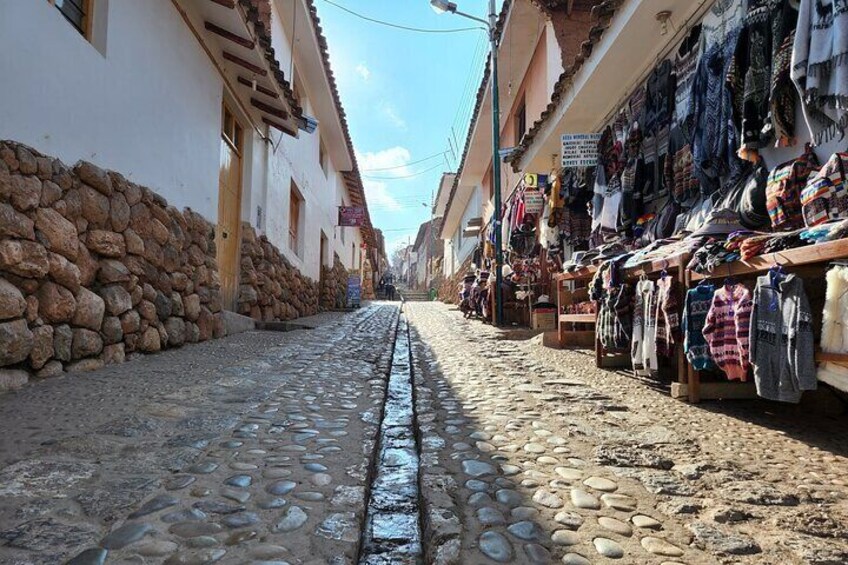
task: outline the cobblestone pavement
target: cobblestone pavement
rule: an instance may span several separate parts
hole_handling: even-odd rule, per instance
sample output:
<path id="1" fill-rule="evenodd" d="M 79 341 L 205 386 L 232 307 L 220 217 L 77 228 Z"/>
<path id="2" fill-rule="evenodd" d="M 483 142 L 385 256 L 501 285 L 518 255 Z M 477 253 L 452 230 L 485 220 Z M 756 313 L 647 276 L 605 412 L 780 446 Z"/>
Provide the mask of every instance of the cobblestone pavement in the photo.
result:
<path id="1" fill-rule="evenodd" d="M 848 478 L 848 429 L 845 419 L 826 419 L 773 404 L 746 402 L 706 403 L 693 407 L 621 374 L 595 369 L 593 354 L 542 348 L 539 338 L 523 341 L 509 340 L 506 333 L 463 317 L 442 304 L 408 304 L 416 373 L 416 398 L 422 448 L 422 487 L 427 561 L 435 563 L 648 563 L 669 565 L 681 563 L 848 564 L 848 508 L 845 495 Z"/>
<path id="2" fill-rule="evenodd" d="M 329 314 L 307 322 L 317 329 L 285 333 L 253 332 L 159 354 L 96 372 L 44 381 L 0 399 L 0 564 L 126 564 L 383 565 L 520 563 L 737 564 L 848 564 L 848 428 L 844 417 L 831 419 L 773 404 L 746 402 L 685 404 L 626 375 L 594 369 L 592 354 L 543 348 L 538 339 L 464 320 L 457 311 L 437 303 L 407 303 L 402 314 L 396 304 L 377 303 L 350 314 Z"/>
<path id="3" fill-rule="evenodd" d="M 223 563 L 353 563 L 358 555 L 368 482 L 392 354 L 398 306 L 375 305 L 346 316 L 326 316 L 316 330 L 285 333 L 253 332 L 157 355 L 95 373 L 42 382 L 19 393 L 0 397 L 0 424 L 5 432 L 0 442 L 0 564 L 44 564 L 155 563 L 180 564 Z"/>

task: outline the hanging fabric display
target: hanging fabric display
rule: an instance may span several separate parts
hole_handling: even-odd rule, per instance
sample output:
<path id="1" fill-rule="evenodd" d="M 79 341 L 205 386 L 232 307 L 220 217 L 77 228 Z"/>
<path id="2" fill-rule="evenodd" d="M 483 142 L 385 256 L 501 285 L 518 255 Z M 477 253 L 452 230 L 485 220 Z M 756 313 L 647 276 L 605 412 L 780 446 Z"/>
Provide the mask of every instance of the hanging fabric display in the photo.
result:
<path id="1" fill-rule="evenodd" d="M 701 284 L 687 292 L 684 307 L 682 326 L 682 331 L 684 338 L 684 350 L 687 359 L 697 371 L 711 369 L 716 367 L 711 357 L 709 347 L 703 333 L 708 312 L 710 308 L 715 291 L 715 287 L 710 284 Z"/>
<path id="2" fill-rule="evenodd" d="M 710 354 L 716 364 L 726 375 L 729 380 L 747 381 L 747 372 L 750 365 L 749 346 L 750 319 L 752 307 L 751 292 L 743 285 L 738 283 L 723 286 L 715 291 L 703 331 L 703 335 L 709 347 Z"/>
<path id="3" fill-rule="evenodd" d="M 810 306 L 800 278 L 793 274 L 785 274 L 773 268 L 768 274 L 758 277 L 754 294 L 751 320 L 750 355 L 758 395 L 769 400 L 794 403 L 799 402 L 803 391 L 816 389 L 817 384 L 814 357 L 814 341 Z"/>

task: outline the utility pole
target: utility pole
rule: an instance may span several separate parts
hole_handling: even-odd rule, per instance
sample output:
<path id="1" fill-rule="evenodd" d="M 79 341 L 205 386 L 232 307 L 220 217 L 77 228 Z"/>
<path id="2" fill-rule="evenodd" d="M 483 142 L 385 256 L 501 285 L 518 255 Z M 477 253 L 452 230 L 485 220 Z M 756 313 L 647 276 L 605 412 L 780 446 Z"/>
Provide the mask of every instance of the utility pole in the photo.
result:
<path id="1" fill-rule="evenodd" d="M 500 150 L 499 137 L 500 128 L 499 115 L 498 60 L 498 50 L 496 29 L 497 19 L 495 0 L 489 0 L 489 27 L 492 75 L 491 79 L 492 91 L 492 112 L 493 144 L 492 164 L 494 199 L 494 206 L 493 227 L 495 231 L 495 267 L 496 271 L 495 304 L 495 315 L 494 324 L 499 327 L 503 322 L 502 267 L 503 261 L 501 218 L 502 209 L 501 196 L 501 174 L 499 150 Z"/>

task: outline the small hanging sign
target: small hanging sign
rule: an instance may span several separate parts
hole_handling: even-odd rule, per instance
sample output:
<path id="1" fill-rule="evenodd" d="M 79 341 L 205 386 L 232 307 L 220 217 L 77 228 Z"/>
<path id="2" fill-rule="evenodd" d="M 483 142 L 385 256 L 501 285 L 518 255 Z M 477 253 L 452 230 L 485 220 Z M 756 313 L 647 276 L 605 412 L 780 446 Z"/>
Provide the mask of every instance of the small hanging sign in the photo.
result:
<path id="1" fill-rule="evenodd" d="M 598 161 L 598 155 L 597 146 L 602 134 L 563 134 L 561 138 L 562 142 L 562 167 L 583 167 L 596 166 Z"/>
<path id="2" fill-rule="evenodd" d="M 534 190 L 525 190 L 524 195 L 525 213 L 538 216 L 543 211 L 543 196 L 541 191 L 532 189 Z"/>

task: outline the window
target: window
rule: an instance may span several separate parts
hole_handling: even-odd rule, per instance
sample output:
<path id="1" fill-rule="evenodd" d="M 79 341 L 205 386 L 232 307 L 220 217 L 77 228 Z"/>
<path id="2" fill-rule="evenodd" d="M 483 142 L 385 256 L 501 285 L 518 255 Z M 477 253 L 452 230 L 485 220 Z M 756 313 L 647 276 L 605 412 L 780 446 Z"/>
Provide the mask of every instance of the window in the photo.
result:
<path id="1" fill-rule="evenodd" d="M 523 96 L 522 99 L 514 118 L 515 130 L 515 145 L 519 145 L 523 136 L 527 129 L 526 114 L 526 102 Z"/>
<path id="2" fill-rule="evenodd" d="M 81 34 L 87 39 L 90 39 L 91 31 L 91 5 L 92 0 L 46 0 L 58 9 L 69 23 Z"/>
<path id="3" fill-rule="evenodd" d="M 301 229 L 303 206 L 303 199 L 298 190 L 296 184 L 292 180 L 290 192 L 289 232 L 289 246 L 299 257 L 301 254 Z"/>
<path id="4" fill-rule="evenodd" d="M 243 133 L 241 126 L 229 110 L 225 104 L 223 110 L 223 123 L 222 134 L 226 141 L 239 153 L 241 152 L 241 148 Z"/>
<path id="5" fill-rule="evenodd" d="M 328 171 L 328 166 L 326 149 L 323 140 L 319 139 L 319 162 L 322 169 L 326 177 Z"/>

